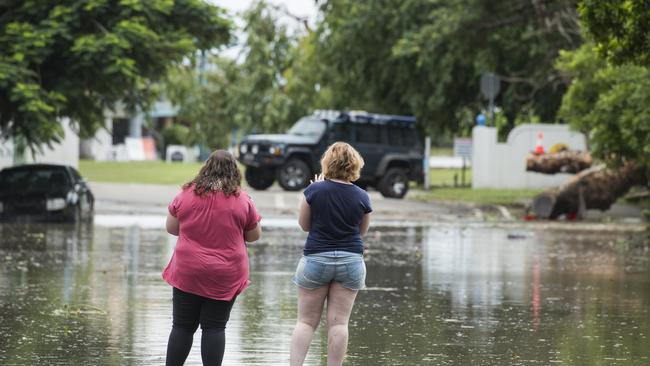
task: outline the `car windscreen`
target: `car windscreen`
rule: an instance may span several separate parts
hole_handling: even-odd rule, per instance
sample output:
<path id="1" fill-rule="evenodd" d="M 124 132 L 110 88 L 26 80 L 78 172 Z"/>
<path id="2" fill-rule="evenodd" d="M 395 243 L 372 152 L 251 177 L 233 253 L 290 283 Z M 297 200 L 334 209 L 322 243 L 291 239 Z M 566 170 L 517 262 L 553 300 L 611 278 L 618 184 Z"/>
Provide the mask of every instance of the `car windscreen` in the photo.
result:
<path id="1" fill-rule="evenodd" d="M 325 131 L 327 126 L 325 122 L 321 120 L 313 118 L 308 118 L 306 117 L 299 120 L 289 129 L 288 134 L 302 136 L 312 137 L 319 138 Z"/>
<path id="2" fill-rule="evenodd" d="M 68 191 L 70 184 L 68 176 L 64 168 L 56 168 L 11 169 L 0 172 L 0 192 L 7 194 L 42 193 L 56 193 Z"/>

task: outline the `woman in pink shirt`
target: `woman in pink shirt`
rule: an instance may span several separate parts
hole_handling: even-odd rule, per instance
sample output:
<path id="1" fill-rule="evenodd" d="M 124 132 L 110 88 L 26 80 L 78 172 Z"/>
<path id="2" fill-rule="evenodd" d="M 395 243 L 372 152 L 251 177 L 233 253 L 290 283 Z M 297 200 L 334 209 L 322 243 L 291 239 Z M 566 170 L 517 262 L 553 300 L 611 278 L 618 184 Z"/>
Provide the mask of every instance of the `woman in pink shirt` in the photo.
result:
<path id="1" fill-rule="evenodd" d="M 170 205 L 166 223 L 167 232 L 179 237 L 172 257 L 162 276 L 173 288 L 173 324 L 168 343 L 166 365 L 183 365 L 192 346 L 193 335 L 200 324 L 202 329 L 201 354 L 204 365 L 221 365 L 225 344 L 225 328 L 235 299 L 249 284 L 249 265 L 245 241 L 250 242 L 258 240 L 261 234 L 260 217 L 250 197 L 241 190 L 241 174 L 232 155 L 225 150 L 218 150 L 211 155 L 196 177 L 184 185 Z"/>

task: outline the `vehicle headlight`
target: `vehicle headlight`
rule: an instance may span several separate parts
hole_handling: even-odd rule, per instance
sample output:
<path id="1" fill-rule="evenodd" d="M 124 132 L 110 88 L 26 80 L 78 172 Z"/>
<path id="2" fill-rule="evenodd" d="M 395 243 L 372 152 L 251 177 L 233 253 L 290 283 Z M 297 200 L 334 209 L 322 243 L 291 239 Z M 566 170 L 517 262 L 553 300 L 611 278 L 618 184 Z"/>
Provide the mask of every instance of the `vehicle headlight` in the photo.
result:
<path id="1" fill-rule="evenodd" d="M 269 152 L 270 154 L 278 156 L 281 155 L 282 150 L 281 147 L 277 146 L 272 146 L 269 148 Z"/>
<path id="2" fill-rule="evenodd" d="M 241 144 L 240 147 L 240 153 L 244 154 L 247 153 L 248 149 L 248 146 L 245 144 Z"/>
<path id="3" fill-rule="evenodd" d="M 251 151 L 253 154 L 257 154 L 259 151 L 259 147 L 258 145 L 254 145 L 251 147 Z"/>
<path id="4" fill-rule="evenodd" d="M 77 193 L 74 191 L 69 191 L 66 198 L 66 201 L 72 203 L 73 205 L 77 203 L 79 198 Z"/>
<path id="5" fill-rule="evenodd" d="M 61 210 L 65 208 L 66 206 L 66 202 L 64 198 L 51 198 L 46 200 L 46 207 L 47 211 L 52 211 Z"/>

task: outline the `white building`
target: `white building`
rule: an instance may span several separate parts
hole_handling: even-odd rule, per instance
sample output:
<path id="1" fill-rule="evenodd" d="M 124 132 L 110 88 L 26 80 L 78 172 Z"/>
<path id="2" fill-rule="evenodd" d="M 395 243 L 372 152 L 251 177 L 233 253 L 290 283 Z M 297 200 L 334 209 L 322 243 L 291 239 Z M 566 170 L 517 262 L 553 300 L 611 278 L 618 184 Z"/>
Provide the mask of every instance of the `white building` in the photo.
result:
<path id="1" fill-rule="evenodd" d="M 145 117 L 143 113 L 133 114 L 125 110 L 122 105 L 117 105 L 114 111 L 106 111 L 105 127 L 97 132 L 93 138 L 81 140 L 80 154 L 84 158 L 101 161 L 114 160 L 148 160 L 156 158 L 155 140 L 144 136 L 148 131 L 155 130 L 159 131 L 172 124 L 178 110 L 167 101 L 160 101 L 155 103 L 148 115 L 153 121 L 152 129 L 145 128 Z"/>
<path id="2" fill-rule="evenodd" d="M 68 165 L 78 168 L 79 162 L 79 146 L 80 140 L 78 135 L 72 128 L 69 119 L 65 118 L 60 120 L 64 130 L 64 138 L 58 143 L 53 143 L 49 146 L 44 144 L 34 154 L 28 149 L 22 154 L 14 150 L 15 146 L 12 140 L 5 140 L 0 142 L 0 169 L 10 166 L 21 164 L 40 163 L 46 163 Z"/>

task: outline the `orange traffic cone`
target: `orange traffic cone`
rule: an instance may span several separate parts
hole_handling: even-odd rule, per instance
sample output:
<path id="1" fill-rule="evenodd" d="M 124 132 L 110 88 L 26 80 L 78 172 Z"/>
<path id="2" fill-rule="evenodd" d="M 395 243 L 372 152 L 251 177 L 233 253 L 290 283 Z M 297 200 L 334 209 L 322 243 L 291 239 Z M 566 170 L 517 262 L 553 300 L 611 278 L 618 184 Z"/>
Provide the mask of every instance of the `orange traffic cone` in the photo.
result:
<path id="1" fill-rule="evenodd" d="M 543 138 L 543 133 L 541 132 L 540 131 L 537 135 L 535 150 L 534 149 L 535 154 L 540 154 L 538 155 L 544 154 L 544 148 L 542 144 Z"/>

